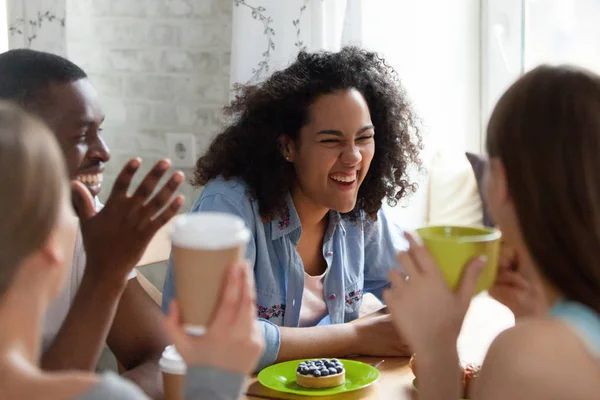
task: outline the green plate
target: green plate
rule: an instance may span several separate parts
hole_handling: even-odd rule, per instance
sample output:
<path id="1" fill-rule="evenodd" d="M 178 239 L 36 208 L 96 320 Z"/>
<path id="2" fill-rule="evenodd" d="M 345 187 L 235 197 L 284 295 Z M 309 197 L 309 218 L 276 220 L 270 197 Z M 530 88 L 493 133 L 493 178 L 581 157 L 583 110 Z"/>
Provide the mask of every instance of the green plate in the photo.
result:
<path id="1" fill-rule="evenodd" d="M 261 371 L 258 376 L 258 381 L 264 386 L 273 390 L 307 396 L 324 396 L 331 395 L 358 390 L 367 387 L 379 379 L 380 374 L 378 369 L 370 365 L 361 362 L 349 360 L 340 360 L 344 367 L 346 372 L 345 376 L 346 378 L 344 385 L 331 388 L 319 389 L 312 389 L 299 386 L 296 382 L 296 370 L 299 364 L 303 361 L 307 361 L 312 359 L 296 360 L 273 365 Z"/>
<path id="2" fill-rule="evenodd" d="M 413 389 L 417 392 L 418 392 L 417 384 L 417 380 L 415 378 L 412 382 Z M 458 399 L 461 400 L 470 400 L 468 399 Z"/>

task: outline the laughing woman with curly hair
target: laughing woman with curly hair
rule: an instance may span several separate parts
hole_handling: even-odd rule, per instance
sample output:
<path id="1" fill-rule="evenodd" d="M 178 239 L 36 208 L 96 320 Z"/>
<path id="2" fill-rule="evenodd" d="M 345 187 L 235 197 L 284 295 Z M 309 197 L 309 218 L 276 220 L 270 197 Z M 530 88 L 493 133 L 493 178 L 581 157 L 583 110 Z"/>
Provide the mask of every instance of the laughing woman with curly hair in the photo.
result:
<path id="1" fill-rule="evenodd" d="M 408 178 L 409 166 L 420 165 L 421 138 L 411 108 L 394 70 L 374 53 L 349 46 L 336 53 L 300 53 L 293 64 L 259 84 L 243 86 L 225 112 L 232 119 L 197 163 L 194 183 L 205 188 L 190 212 L 219 211 L 241 216 L 253 234 L 246 255 L 254 269 L 257 289 L 257 313 L 268 345 L 258 368 L 280 361 L 309 357 L 336 357 L 350 354 L 377 355 L 408 355 L 409 351 L 394 331 L 388 316 L 357 319 L 363 294 L 368 292 L 381 297 L 389 269 L 396 265 L 396 253 L 406 246 L 402 230 L 386 216 L 382 208 L 383 201 L 394 204 L 417 188 Z M 173 270 L 170 265 L 164 287 L 163 308 L 175 296 Z"/>

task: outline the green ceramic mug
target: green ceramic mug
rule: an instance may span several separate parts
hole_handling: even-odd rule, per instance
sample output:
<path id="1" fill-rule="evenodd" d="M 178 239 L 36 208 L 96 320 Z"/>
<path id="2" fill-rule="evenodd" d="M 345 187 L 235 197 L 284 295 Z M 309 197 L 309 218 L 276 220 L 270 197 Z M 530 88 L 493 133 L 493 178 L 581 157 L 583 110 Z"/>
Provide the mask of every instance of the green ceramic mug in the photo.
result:
<path id="1" fill-rule="evenodd" d="M 482 255 L 486 256 L 488 260 L 479 277 L 476 287 L 476 294 L 493 286 L 497 273 L 501 234 L 499 230 L 492 228 L 483 228 L 452 226 L 431 226 L 416 230 L 425 246 L 432 255 L 442 272 L 445 279 L 450 287 L 454 289 L 460 281 L 464 267 L 474 258 Z"/>

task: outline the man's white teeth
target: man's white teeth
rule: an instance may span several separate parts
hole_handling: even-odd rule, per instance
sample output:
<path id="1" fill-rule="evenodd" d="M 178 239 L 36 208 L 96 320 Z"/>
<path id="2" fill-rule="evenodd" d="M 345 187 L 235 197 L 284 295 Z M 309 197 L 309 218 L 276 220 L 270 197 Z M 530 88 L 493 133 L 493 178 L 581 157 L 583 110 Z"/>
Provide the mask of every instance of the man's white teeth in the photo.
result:
<path id="1" fill-rule="evenodd" d="M 86 175 L 80 175 L 76 178 L 83 183 L 88 185 L 97 186 L 102 183 L 103 178 L 102 174 L 88 174 Z"/>
<path id="2" fill-rule="evenodd" d="M 356 176 L 355 175 L 353 176 L 331 176 L 332 179 L 337 181 L 346 183 L 350 183 L 356 180 Z"/>

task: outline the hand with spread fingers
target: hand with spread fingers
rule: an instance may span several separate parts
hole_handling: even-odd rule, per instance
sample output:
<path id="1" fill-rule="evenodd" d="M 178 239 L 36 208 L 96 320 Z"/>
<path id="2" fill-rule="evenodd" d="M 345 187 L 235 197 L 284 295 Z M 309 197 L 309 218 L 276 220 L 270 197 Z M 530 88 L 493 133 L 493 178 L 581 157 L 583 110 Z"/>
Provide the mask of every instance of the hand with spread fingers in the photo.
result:
<path id="1" fill-rule="evenodd" d="M 494 285 L 489 291 L 490 296 L 503 304 L 513 312 L 516 320 L 526 317 L 544 315 L 549 311 L 549 306 L 544 294 L 541 282 L 539 276 L 525 276 L 520 269 L 520 262 L 516 251 L 509 245 L 505 242 L 502 242 L 498 266 L 498 274 Z M 535 274 L 532 270 L 531 274 Z"/>
<path id="2" fill-rule="evenodd" d="M 87 268 L 101 279 L 111 282 L 123 282 L 142 256 L 149 242 L 157 231 L 177 213 L 183 204 L 183 195 L 172 198 L 185 178 L 182 172 L 175 172 L 157 193 L 152 196 L 160 180 L 167 172 L 172 164 L 167 160 L 161 160 L 156 163 L 132 195 L 127 194 L 133 178 L 141 165 L 141 159 L 135 158 L 128 162 L 118 176 L 107 201 L 103 209 L 97 212 L 94 205 L 94 201 L 88 189 L 80 182 L 74 181 L 72 187 L 74 207 L 80 219 L 84 245 L 87 256 Z"/>
<path id="3" fill-rule="evenodd" d="M 464 270 L 460 285 L 454 292 L 449 288 L 443 276 L 431 254 L 411 235 L 406 232 L 406 237 L 410 244 L 409 250 L 398 254 L 398 260 L 403 272 L 397 269 L 390 272 L 391 288 L 384 293 L 384 298 L 393 318 L 396 327 L 412 349 L 420 355 L 436 351 L 436 346 L 443 346 L 452 345 L 455 351 L 456 342 L 467 310 L 474 292 L 477 278 L 486 260 L 478 258 L 469 263 Z"/>

